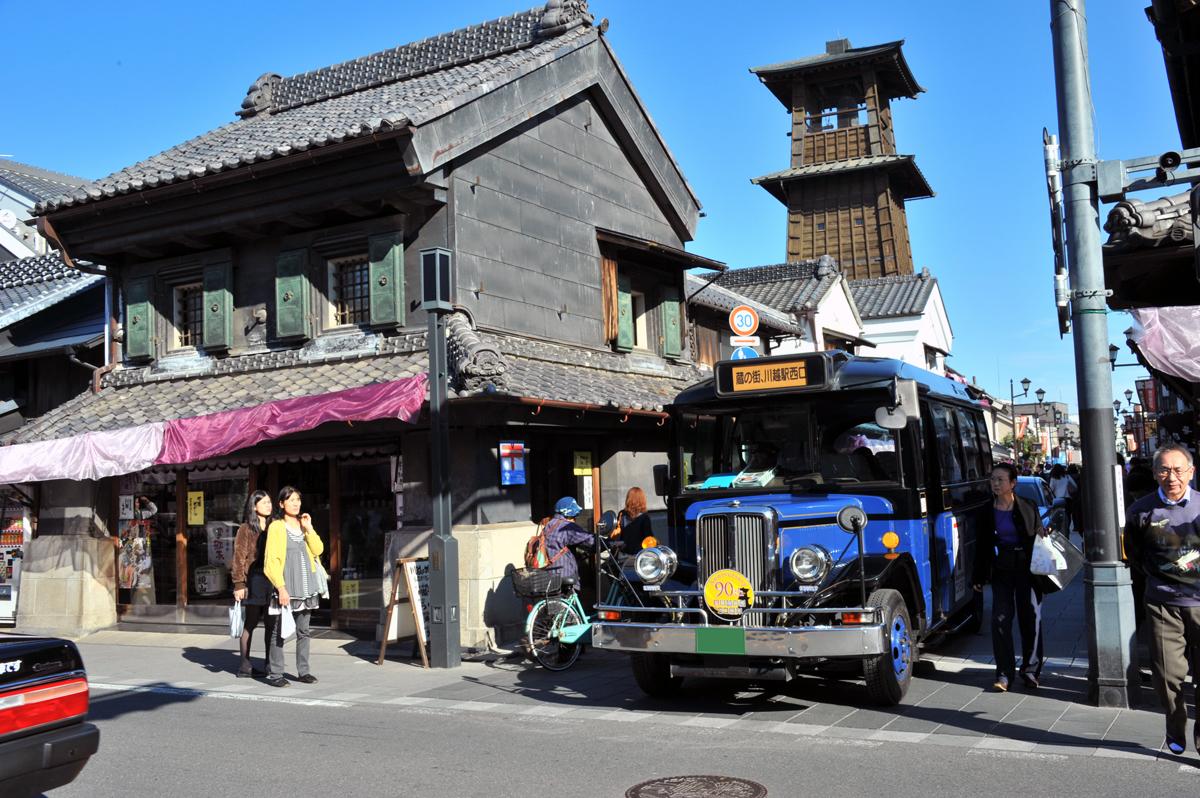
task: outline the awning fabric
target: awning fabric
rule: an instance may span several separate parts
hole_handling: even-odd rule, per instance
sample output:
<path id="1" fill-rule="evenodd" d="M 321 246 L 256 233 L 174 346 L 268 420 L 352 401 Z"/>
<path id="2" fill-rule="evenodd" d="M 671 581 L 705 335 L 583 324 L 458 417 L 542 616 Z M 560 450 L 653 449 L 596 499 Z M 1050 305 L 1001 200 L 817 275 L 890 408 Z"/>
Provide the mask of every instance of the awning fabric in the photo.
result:
<path id="1" fill-rule="evenodd" d="M 1192 382 L 1200 382 L 1200 307 L 1177 306 L 1138 309 L 1131 311 L 1136 322 L 1132 337 L 1146 361 L 1158 371 Z"/>
<path id="2" fill-rule="evenodd" d="M 104 432 L 93 432 L 62 439 L 0 447 L 0 484 L 66 479 L 96 479 L 141 471 L 155 465 L 183 464 L 220 456 L 268 440 L 311 429 L 331 421 L 368 421 L 392 417 L 407 422 L 418 413 L 425 400 L 427 375 L 421 374 L 410 378 L 318 395 L 276 401 L 240 409 Z"/>

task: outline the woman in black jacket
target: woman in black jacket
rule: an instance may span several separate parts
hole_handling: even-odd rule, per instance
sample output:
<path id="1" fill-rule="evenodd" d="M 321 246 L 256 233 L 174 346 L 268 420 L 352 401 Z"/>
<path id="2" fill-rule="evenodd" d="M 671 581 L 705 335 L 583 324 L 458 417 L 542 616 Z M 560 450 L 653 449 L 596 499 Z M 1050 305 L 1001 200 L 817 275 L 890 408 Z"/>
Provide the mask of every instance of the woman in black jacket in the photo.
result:
<path id="1" fill-rule="evenodd" d="M 1012 627 L 1014 613 L 1018 619 L 1022 648 L 1021 679 L 1028 688 L 1038 688 L 1044 659 L 1041 623 L 1042 594 L 1029 573 L 1035 535 L 1045 535 L 1035 504 L 1015 495 L 1017 472 L 1014 466 L 1002 462 L 992 469 L 990 482 L 994 498 L 979 519 L 973 586 L 976 591 L 982 591 L 984 583 L 992 586 L 992 633 L 996 675 L 994 686 L 998 691 L 1007 691 L 1017 674 Z"/>

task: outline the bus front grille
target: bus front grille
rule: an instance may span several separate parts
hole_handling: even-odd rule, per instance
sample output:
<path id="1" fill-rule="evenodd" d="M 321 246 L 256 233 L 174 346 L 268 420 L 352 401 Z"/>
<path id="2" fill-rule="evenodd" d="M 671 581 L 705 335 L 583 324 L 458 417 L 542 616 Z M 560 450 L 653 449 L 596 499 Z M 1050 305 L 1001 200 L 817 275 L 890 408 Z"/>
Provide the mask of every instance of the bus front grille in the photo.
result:
<path id="1" fill-rule="evenodd" d="M 755 590 L 772 589 L 773 575 L 774 522 L 769 516 L 759 513 L 723 513 L 702 515 L 697 519 L 698 569 L 699 583 L 701 587 L 715 571 L 725 568 L 735 569 L 747 577 Z"/>

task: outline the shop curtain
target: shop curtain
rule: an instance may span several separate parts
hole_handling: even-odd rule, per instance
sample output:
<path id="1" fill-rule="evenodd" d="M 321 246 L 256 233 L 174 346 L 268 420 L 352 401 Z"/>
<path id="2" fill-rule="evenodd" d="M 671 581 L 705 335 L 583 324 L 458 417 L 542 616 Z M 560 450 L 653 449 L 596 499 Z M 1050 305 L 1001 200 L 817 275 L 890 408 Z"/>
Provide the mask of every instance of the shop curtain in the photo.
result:
<path id="1" fill-rule="evenodd" d="M 165 423 L 157 422 L 108 432 L 92 432 L 68 438 L 0 447 L 0 484 L 6 484 L 61 479 L 92 480 L 140 471 L 153 465 L 162 448 Z"/>
<path id="2" fill-rule="evenodd" d="M 222 455 L 251 446 L 260 442 L 311 429 L 331 421 L 367 421 L 388 418 L 408 421 L 419 411 L 426 398 L 427 375 L 421 374 L 411 378 L 312 396 L 275 401 L 251 407 L 166 422 L 161 452 L 154 464 L 160 465 L 189 463 Z"/>

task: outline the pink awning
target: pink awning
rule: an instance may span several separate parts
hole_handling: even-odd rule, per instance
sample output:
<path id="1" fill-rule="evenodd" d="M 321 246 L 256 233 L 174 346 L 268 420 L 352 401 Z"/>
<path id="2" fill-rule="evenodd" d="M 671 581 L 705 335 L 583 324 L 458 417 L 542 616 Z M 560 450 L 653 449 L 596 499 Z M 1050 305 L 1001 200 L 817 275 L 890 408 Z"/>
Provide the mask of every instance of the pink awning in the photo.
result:
<path id="1" fill-rule="evenodd" d="M 230 453 L 264 441 L 311 429 L 331 421 L 366 421 L 390 418 L 408 421 L 419 411 L 425 400 L 427 375 L 421 374 L 414 377 L 335 392 L 270 402 L 252 407 L 169 421 L 164 429 L 162 450 L 154 464 L 158 465 L 190 463 Z"/>
<path id="2" fill-rule="evenodd" d="M 151 466 L 161 451 L 164 423 L 157 422 L 138 426 L 103 432 L 90 432 L 72 437 L 0 447 L 0 484 L 11 484 L 59 479 L 92 480 L 139 471 Z"/>

